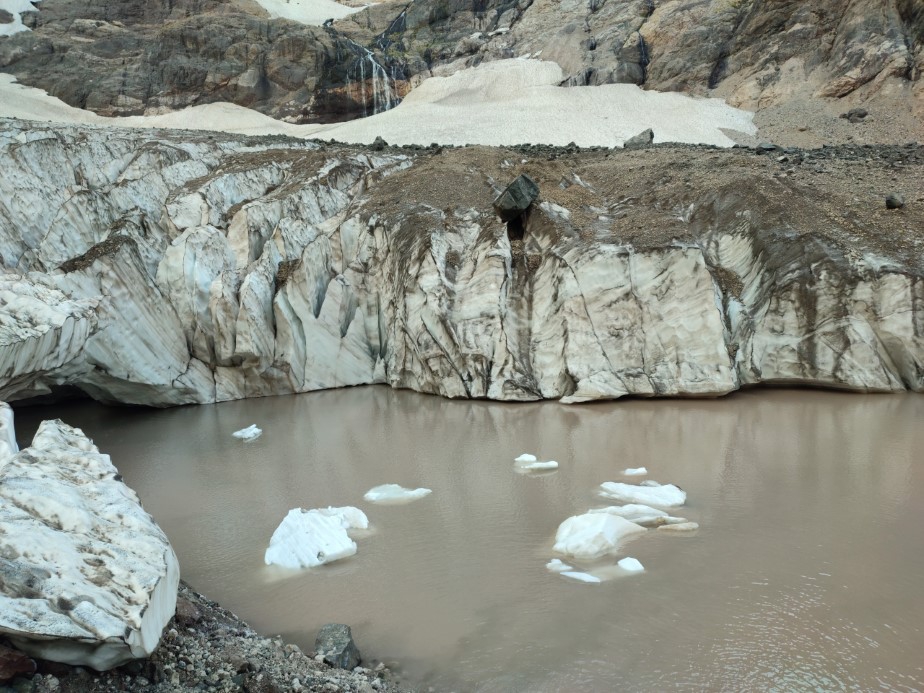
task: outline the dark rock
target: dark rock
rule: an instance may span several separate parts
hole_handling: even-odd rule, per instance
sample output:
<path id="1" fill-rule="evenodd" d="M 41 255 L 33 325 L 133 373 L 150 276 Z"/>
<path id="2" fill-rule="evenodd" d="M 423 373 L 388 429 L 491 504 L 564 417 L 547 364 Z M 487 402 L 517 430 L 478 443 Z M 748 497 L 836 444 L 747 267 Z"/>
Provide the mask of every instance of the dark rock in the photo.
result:
<path id="1" fill-rule="evenodd" d="M 382 151 L 389 145 L 381 136 L 377 136 L 370 147 L 374 151 Z"/>
<path id="2" fill-rule="evenodd" d="M 27 674 L 33 674 L 36 670 L 36 662 L 20 651 L 0 645 L 0 683 L 5 683 L 20 675 Z"/>
<path id="3" fill-rule="evenodd" d="M 325 624 L 320 630 L 317 636 L 315 646 L 316 652 L 324 657 L 324 661 L 333 666 L 350 671 L 361 663 L 361 655 L 353 640 L 350 627 L 343 624 Z"/>
<path id="4" fill-rule="evenodd" d="M 762 153 L 774 151 L 778 149 L 777 145 L 769 142 L 762 142 L 757 145 L 757 149 L 758 153 Z"/>
<path id="5" fill-rule="evenodd" d="M 493 208 L 502 221 L 508 222 L 522 215 L 537 198 L 539 194 L 538 184 L 526 174 L 522 174 L 515 179 L 496 199 L 493 204 Z"/>
<path id="6" fill-rule="evenodd" d="M 199 622 L 201 619 L 201 614 L 198 608 L 185 598 L 177 598 L 175 618 L 178 624 L 187 627 Z"/>
<path id="7" fill-rule="evenodd" d="M 654 135 L 653 130 L 649 128 L 625 141 L 624 148 L 628 149 L 637 148 L 648 146 L 653 143 Z"/>
<path id="8" fill-rule="evenodd" d="M 886 207 L 891 210 L 904 208 L 905 202 L 904 198 L 901 194 L 895 193 L 891 193 L 886 196 Z"/>
<path id="9" fill-rule="evenodd" d="M 868 111 L 863 108 L 854 108 L 845 113 L 841 114 L 840 118 L 845 119 L 854 124 L 861 122 L 868 116 Z"/>
<path id="10" fill-rule="evenodd" d="M 13 15 L 9 12 L 0 8 L 0 24 L 5 24 L 12 23 L 15 19 Z"/>

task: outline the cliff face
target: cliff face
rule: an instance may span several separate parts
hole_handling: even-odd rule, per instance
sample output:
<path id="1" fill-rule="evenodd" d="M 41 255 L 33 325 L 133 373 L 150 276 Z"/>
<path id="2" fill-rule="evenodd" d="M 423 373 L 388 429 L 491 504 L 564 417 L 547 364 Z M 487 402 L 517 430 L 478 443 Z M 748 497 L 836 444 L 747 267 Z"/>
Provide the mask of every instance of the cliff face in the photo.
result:
<path id="1" fill-rule="evenodd" d="M 0 39 L 0 69 L 73 105 L 107 115 L 127 115 L 217 101 L 228 101 L 296 122 L 344 120 L 383 110 L 404 96 L 412 84 L 434 73 L 449 73 L 481 61 L 530 55 L 559 63 L 567 85 L 631 82 L 656 90 L 673 90 L 724 97 L 733 105 L 759 111 L 792 104 L 803 106 L 820 97 L 832 98 L 836 112 L 875 99 L 881 110 L 876 141 L 903 141 L 923 137 L 924 99 L 920 76 L 924 67 L 924 10 L 916 0 L 693 0 L 555 0 L 479 0 L 475 2 L 424 0 L 379 3 L 322 28 L 268 17 L 254 4 L 239 0 L 165 0 L 110 3 L 44 0 L 39 12 L 24 15 L 33 30 Z"/>
<path id="2" fill-rule="evenodd" d="M 456 397 L 586 400 L 638 395 L 717 395 L 760 382 L 811 384 L 867 391 L 924 390 L 924 292 L 920 204 L 886 211 L 881 191 L 898 184 L 911 195 L 924 189 L 922 148 L 852 148 L 760 156 L 752 151 L 697 148 L 583 152 L 529 148 L 366 152 L 284 140 L 138 132 L 70 127 L 53 130 L 7 122 L 0 129 L 0 250 L 4 265 L 0 346 L 0 399 L 13 401 L 67 383 L 105 400 L 168 406 L 377 382 Z M 520 230 L 502 225 L 489 208 L 496 194 L 520 171 L 538 180 L 542 194 Z"/>

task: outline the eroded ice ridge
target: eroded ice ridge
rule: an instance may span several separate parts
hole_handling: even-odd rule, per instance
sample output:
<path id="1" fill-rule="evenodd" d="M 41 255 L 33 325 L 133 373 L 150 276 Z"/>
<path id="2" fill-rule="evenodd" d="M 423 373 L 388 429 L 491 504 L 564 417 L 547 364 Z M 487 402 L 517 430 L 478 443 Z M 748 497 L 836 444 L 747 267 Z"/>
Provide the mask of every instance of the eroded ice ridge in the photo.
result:
<path id="1" fill-rule="evenodd" d="M 628 503 L 635 503 L 661 507 L 675 507 L 682 506 L 686 501 L 686 493 L 681 489 L 673 484 L 659 485 L 651 485 L 657 482 L 646 482 L 642 485 L 635 485 L 618 482 L 604 482 L 601 486 L 600 496 Z"/>
<path id="2" fill-rule="evenodd" d="M 347 529 L 368 529 L 368 519 L 362 511 L 354 507 L 343 507 L 305 510 L 301 508 L 291 509 L 271 537 L 264 559 L 266 564 L 295 569 L 314 567 L 355 555 L 358 545 L 349 537 Z"/>
<path id="3" fill-rule="evenodd" d="M 39 658 L 103 670 L 152 654 L 164 628 L 174 614 L 179 576 L 179 563 L 165 535 L 141 506 L 135 493 L 123 483 L 108 455 L 102 454 L 82 432 L 59 421 L 42 422 L 30 446 L 13 455 L 9 438 L 0 447 L 0 501 L 0 632 L 22 651 Z M 8 410 L 4 408 L 5 424 L 10 425 Z"/>
<path id="4" fill-rule="evenodd" d="M 246 441 L 252 441 L 259 437 L 263 431 L 254 424 L 253 424 L 245 428 L 235 431 L 232 435 L 236 438 Z"/>
<path id="5" fill-rule="evenodd" d="M 408 503 L 426 496 L 432 493 L 431 489 L 423 488 L 409 489 L 396 484 L 385 484 L 374 487 L 364 494 L 364 499 L 369 502 L 380 504 L 401 504 Z"/>

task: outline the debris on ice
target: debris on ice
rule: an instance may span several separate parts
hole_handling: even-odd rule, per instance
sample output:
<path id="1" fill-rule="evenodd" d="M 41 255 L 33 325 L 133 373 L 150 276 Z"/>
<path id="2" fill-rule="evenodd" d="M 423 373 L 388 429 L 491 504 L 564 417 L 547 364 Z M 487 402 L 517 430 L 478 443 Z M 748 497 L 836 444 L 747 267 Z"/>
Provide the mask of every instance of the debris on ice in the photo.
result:
<path id="1" fill-rule="evenodd" d="M 348 529 L 368 529 L 368 519 L 362 511 L 354 507 L 342 507 L 307 510 L 298 507 L 290 510 L 271 537 L 264 559 L 267 565 L 277 565 L 287 568 L 296 569 L 317 566 L 354 555 L 358 548 L 347 532 Z"/>
<path id="2" fill-rule="evenodd" d="M 652 486 L 648 485 L 635 485 L 618 482 L 604 482 L 601 486 L 601 495 L 605 497 L 628 503 L 639 503 L 649 505 L 665 507 L 674 507 L 683 505 L 686 500 L 686 493 L 678 487 L 672 484 Z"/>
<path id="3" fill-rule="evenodd" d="M 248 427 L 235 431 L 232 435 L 236 438 L 246 441 L 252 441 L 259 437 L 263 431 L 254 424 L 253 424 Z"/>
<path id="4" fill-rule="evenodd" d="M 630 572 L 639 572 L 644 571 L 644 566 L 636 559 L 632 557 L 627 557 L 618 561 L 617 565 L 624 570 Z"/>
<path id="5" fill-rule="evenodd" d="M 588 513 L 568 518 L 558 527 L 554 548 L 556 552 L 574 556 L 580 559 L 594 559 L 617 550 L 625 538 L 637 533 L 645 533 L 645 528 L 616 515 L 604 513 Z"/>
<path id="6" fill-rule="evenodd" d="M 623 475 L 628 476 L 640 476 L 648 474 L 647 468 L 643 467 L 637 468 L 628 468 L 623 471 Z"/>
<path id="7" fill-rule="evenodd" d="M 399 504 L 408 503 L 426 496 L 432 492 L 431 489 L 425 488 L 409 489 L 396 484 L 384 484 L 371 489 L 364 495 L 364 499 L 370 502 L 382 504 Z"/>
<path id="8" fill-rule="evenodd" d="M 577 581 L 594 584 L 597 584 L 603 582 L 600 578 L 585 572 L 566 571 L 560 573 L 562 576 L 570 578 Z"/>
<path id="9" fill-rule="evenodd" d="M 559 559 L 551 559 L 546 565 L 547 569 L 552 572 L 562 572 L 569 571 L 573 570 L 572 566 L 566 564 Z"/>

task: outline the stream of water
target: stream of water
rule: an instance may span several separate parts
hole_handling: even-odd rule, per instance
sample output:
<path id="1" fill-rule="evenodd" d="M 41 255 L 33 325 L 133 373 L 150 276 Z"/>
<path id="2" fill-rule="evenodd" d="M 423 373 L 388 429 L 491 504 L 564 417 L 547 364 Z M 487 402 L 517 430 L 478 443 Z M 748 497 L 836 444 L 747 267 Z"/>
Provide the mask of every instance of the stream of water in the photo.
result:
<path id="1" fill-rule="evenodd" d="M 279 633 L 311 651 L 316 628 L 330 621 L 349 623 L 365 656 L 394 663 L 406 683 L 442 691 L 769 690 L 787 691 L 918 690 L 924 688 L 924 396 L 867 396 L 811 391 L 753 390 L 718 400 L 632 400 L 585 406 L 450 401 L 377 386 L 160 411 L 108 408 L 86 402 L 17 410 L 19 444 L 26 445 L 41 418 L 59 417 L 83 429 L 111 458 L 174 543 L 186 581 L 266 633 Z M 651 531 L 627 545 L 626 553 L 642 561 L 647 571 L 594 585 L 576 583 L 546 570 L 555 529 L 564 518 L 607 503 L 595 495 L 601 481 L 622 481 L 621 469 L 646 465 L 652 479 L 679 484 L 689 495 L 682 514 L 701 525 L 691 537 Z M 263 552 L 274 529 L 290 508 L 353 504 L 366 511 L 374 528 L 354 557 L 291 577 L 263 564 Z M 361 498 L 370 487 L 389 482 L 433 488 L 431 496 L 403 506 L 371 506 Z M 532 477 L 514 473 L 513 458 L 524 451 L 560 461 L 558 472 Z M 243 444 L 230 433 L 253 422 L 265 429 L 262 438 Z"/>

